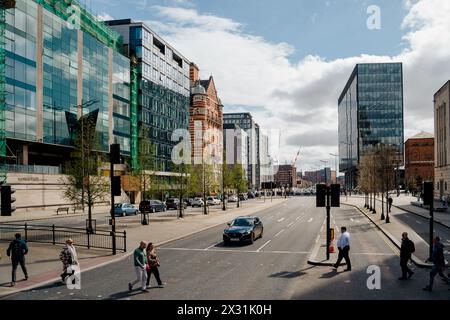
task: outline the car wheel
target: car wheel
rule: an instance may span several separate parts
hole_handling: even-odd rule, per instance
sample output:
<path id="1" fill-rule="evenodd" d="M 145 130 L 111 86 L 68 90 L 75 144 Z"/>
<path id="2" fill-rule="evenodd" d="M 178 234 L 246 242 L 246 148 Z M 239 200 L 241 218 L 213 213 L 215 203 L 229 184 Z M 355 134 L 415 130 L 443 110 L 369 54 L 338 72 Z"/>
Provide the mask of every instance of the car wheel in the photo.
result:
<path id="1" fill-rule="evenodd" d="M 261 229 L 260 238 L 264 237 L 263 236 L 263 231 L 265 230 Z"/>
<path id="2" fill-rule="evenodd" d="M 253 232 L 252 231 L 250 238 L 250 243 L 253 244 L 255 240 L 255 236 Z"/>
<path id="3" fill-rule="evenodd" d="M 153 207 L 151 210 L 151 213 L 155 213 L 155 209 Z"/>
<path id="4" fill-rule="evenodd" d="M 224 239 L 223 241 L 225 245 L 229 245 L 231 243 L 229 242 L 231 241 L 227 240 Z"/>

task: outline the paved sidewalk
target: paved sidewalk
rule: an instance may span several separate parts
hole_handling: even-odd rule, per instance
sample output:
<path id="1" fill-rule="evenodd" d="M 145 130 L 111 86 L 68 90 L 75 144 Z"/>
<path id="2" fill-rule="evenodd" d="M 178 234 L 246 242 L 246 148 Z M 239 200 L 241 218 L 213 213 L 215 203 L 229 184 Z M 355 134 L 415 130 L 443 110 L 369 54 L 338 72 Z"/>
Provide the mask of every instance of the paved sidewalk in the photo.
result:
<path id="1" fill-rule="evenodd" d="M 127 235 L 127 252 L 112 256 L 108 250 L 86 250 L 79 249 L 80 255 L 84 260 L 81 265 L 81 272 L 123 259 L 130 255 L 141 240 L 155 243 L 158 246 L 179 239 L 228 222 L 237 216 L 257 214 L 261 210 L 278 206 L 288 199 L 278 198 L 272 201 L 259 199 L 251 202 L 245 202 L 239 209 L 230 204 L 225 212 L 218 208 L 211 209 L 209 215 L 197 214 L 185 215 L 185 219 L 177 219 L 175 211 L 173 211 L 174 217 L 151 217 L 148 225 L 142 226 L 138 217 L 125 228 Z M 11 273 L 9 259 L 6 255 L 7 242 L 0 242 L 0 249 L 3 257 L 0 261 L 0 270 L 2 274 L 0 278 L 0 296 L 23 290 L 27 290 L 57 281 L 61 268 L 61 263 L 58 258 L 60 246 L 43 245 L 29 242 L 30 254 L 27 258 L 27 263 L 30 276 L 30 280 L 20 282 L 13 288 L 8 287 Z M 21 280 L 21 271 L 19 267 L 18 274 Z M 221 241 L 221 234 L 218 234 L 218 241 Z M 124 230 L 118 225 L 118 231 Z"/>
<path id="2" fill-rule="evenodd" d="M 387 223 L 383 220 L 381 220 L 381 204 L 377 209 L 377 213 L 375 214 L 364 208 L 364 198 L 362 197 L 349 196 L 349 197 L 341 197 L 341 204 L 345 205 L 346 204 L 359 208 L 361 212 L 377 226 L 395 245 L 399 250 L 401 246 L 401 235 L 403 232 L 407 232 L 409 237 L 415 244 L 416 249 L 412 259 L 414 263 L 420 267 L 429 267 L 432 265 L 424 262 L 428 259 L 429 253 L 429 247 L 426 241 L 422 238 L 409 226 L 395 216 L 403 214 L 405 212 L 398 208 L 393 206 L 390 214 L 389 212 L 390 223 Z"/>

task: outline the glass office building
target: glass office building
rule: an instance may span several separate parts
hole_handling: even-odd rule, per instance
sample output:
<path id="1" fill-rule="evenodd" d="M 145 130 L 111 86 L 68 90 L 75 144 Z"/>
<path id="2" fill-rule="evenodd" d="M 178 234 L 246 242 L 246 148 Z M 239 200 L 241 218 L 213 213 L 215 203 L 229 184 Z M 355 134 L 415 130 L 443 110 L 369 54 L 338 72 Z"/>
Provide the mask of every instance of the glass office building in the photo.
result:
<path id="1" fill-rule="evenodd" d="M 120 35 L 109 28 L 75 1 L 51 0 L 17 0 L 15 8 L 6 10 L 5 44 L 6 61 L 5 80 L 6 103 L 5 108 L 7 146 L 10 162 L 25 165 L 41 165 L 60 166 L 65 164 L 72 149 L 74 128 L 79 118 L 90 113 L 98 113 L 95 126 L 99 149 L 108 153 L 110 144 L 114 142 L 120 143 L 124 157 L 130 154 L 130 60 L 121 54 L 122 46 Z"/>
<path id="2" fill-rule="evenodd" d="M 155 153 L 153 168 L 161 175 L 167 176 L 170 184 L 170 174 L 174 168 L 171 158 L 172 150 L 176 143 L 171 141 L 172 132 L 177 129 L 189 129 L 189 115 L 190 93 L 189 70 L 190 62 L 143 23 L 126 19 L 109 21 L 107 23 L 111 28 L 122 35 L 124 42 L 124 46 L 130 57 L 135 57 L 138 63 L 137 68 L 138 93 L 139 97 L 137 110 L 139 139 L 149 139 L 154 147 Z"/>
<path id="3" fill-rule="evenodd" d="M 403 92 L 403 75 L 401 63 L 377 63 L 373 64 L 358 64 L 354 69 L 338 101 L 339 141 L 339 172 L 345 172 L 345 183 L 348 188 L 356 188 L 357 167 L 362 156 L 373 146 L 380 144 L 392 146 L 398 151 L 398 166 L 403 165 L 404 143 Z"/>

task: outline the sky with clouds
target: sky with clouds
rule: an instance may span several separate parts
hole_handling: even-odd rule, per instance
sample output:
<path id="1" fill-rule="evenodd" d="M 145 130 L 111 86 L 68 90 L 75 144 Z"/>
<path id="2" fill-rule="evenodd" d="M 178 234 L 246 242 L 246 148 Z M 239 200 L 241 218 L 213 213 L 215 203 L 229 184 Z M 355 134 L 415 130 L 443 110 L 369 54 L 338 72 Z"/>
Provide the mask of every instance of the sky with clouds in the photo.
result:
<path id="1" fill-rule="evenodd" d="M 371 62 L 402 62 L 404 71 L 404 97 L 405 139 L 423 130 L 433 133 L 433 95 L 450 77 L 450 0 L 440 0 L 230 0 L 80 0 L 104 19 L 130 18 L 145 22 L 189 59 L 200 67 L 202 79 L 213 75 L 226 112 L 249 111 L 263 128 L 269 128 L 281 131 L 281 145 L 279 159 L 291 163 L 300 147 L 301 153 L 296 166 L 303 170 L 315 169 L 323 165 L 319 160 L 327 160 L 334 167 L 334 159 L 328 153 L 337 153 L 337 100 L 355 64 Z M 381 30 L 369 30 L 366 23 L 369 16 L 366 8 L 376 4 L 381 10 Z"/>

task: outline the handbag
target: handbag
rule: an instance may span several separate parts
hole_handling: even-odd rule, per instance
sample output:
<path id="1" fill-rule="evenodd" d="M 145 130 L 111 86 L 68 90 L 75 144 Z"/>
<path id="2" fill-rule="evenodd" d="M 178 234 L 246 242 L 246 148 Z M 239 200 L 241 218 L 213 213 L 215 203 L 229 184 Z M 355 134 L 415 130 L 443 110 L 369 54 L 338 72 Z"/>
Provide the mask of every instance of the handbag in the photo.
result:
<path id="1" fill-rule="evenodd" d="M 145 264 L 145 269 L 146 271 L 150 270 L 150 265 L 149 264 Z"/>

